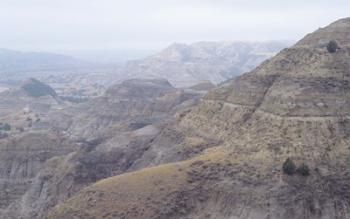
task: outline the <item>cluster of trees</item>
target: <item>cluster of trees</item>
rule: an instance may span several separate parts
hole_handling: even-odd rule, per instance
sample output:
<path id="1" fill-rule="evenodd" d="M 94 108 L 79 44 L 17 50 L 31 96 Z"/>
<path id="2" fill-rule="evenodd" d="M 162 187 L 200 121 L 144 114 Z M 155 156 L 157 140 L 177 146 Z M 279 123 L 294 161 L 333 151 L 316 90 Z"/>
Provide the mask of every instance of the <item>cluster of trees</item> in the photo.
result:
<path id="1" fill-rule="evenodd" d="M 282 167 L 284 173 L 289 175 L 293 175 L 293 174 L 297 173 L 303 176 L 307 176 L 310 175 L 310 171 L 308 166 L 305 163 L 301 164 L 298 168 L 295 164 L 292 159 L 288 158 L 287 159 L 283 164 Z"/>
<path id="2" fill-rule="evenodd" d="M 327 45 L 327 49 L 329 53 L 335 53 L 339 47 L 337 43 L 335 42 L 337 41 L 330 41 Z"/>

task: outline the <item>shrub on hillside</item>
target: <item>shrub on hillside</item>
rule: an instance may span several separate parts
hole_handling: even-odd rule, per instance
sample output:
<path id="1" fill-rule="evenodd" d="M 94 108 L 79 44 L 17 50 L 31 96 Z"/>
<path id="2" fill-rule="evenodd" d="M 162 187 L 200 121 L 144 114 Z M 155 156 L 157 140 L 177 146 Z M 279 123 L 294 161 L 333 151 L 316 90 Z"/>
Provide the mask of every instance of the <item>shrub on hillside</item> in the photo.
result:
<path id="1" fill-rule="evenodd" d="M 11 126 L 7 123 L 5 123 L 3 127 L 4 130 L 7 131 L 11 130 Z"/>
<path id="2" fill-rule="evenodd" d="M 302 165 L 297 168 L 296 172 L 302 175 L 302 176 L 306 176 L 310 175 L 310 171 L 308 166 L 304 163 Z"/>
<path id="3" fill-rule="evenodd" d="M 327 45 L 327 49 L 329 53 L 335 53 L 339 47 L 338 48 L 338 44 L 334 41 L 330 41 Z"/>
<path id="4" fill-rule="evenodd" d="M 7 123 L 0 123 L 0 130 L 9 131 L 11 130 L 11 126 Z"/>
<path id="5" fill-rule="evenodd" d="M 287 175 L 291 175 L 294 174 L 296 170 L 296 166 L 294 162 L 289 158 L 287 158 L 287 159 L 283 164 L 282 168 L 284 173 L 289 174 Z"/>

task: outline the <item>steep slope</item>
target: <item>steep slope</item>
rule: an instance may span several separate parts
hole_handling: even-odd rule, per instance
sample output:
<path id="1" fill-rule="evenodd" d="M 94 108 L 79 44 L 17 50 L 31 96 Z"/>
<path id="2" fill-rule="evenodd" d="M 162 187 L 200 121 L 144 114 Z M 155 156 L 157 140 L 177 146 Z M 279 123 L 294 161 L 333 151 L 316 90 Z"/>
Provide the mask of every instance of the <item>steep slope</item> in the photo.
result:
<path id="1" fill-rule="evenodd" d="M 126 66 L 120 69 L 120 77 L 135 78 L 164 78 L 168 80 L 176 87 L 180 87 L 191 86 L 204 81 L 208 80 L 216 84 L 253 69 L 260 63 L 278 52 L 290 44 L 287 42 L 272 42 L 258 43 L 236 42 L 200 42 L 189 45 L 181 44 L 173 44 L 159 53 L 142 60 L 128 62 Z"/>
<path id="2" fill-rule="evenodd" d="M 12 218 L 8 214 L 8 208 L 15 203 L 19 203 L 35 179 L 37 175 L 51 158 L 69 154 L 74 150 L 74 144 L 59 136 L 44 131 L 29 132 L 18 134 L 5 139 L 0 140 L 0 160 L 1 164 L 0 173 L 0 218 Z M 40 193 L 46 190 L 45 186 L 42 184 L 37 184 L 35 188 L 36 193 Z M 23 211 L 28 211 L 28 209 L 23 209 Z"/>
<path id="3" fill-rule="evenodd" d="M 222 142 L 220 146 L 206 150 L 199 156 L 195 154 L 186 161 L 164 165 L 118 176 L 103 180 L 83 190 L 65 203 L 57 205 L 49 218 L 150 218 L 218 218 L 222 219 L 239 218 L 350 218 L 350 212 L 350 177 L 349 118 L 350 88 L 349 84 L 350 68 L 350 39 L 348 35 L 350 19 L 344 19 L 308 36 L 291 48 L 286 49 L 251 72 L 243 75 L 209 93 L 198 105 L 177 115 L 176 124 L 168 128 L 186 130 L 186 135 L 195 135 L 199 138 L 206 136 Z M 329 53 L 324 43 L 330 40 L 336 40 L 341 48 L 336 53 Z M 282 167 L 287 158 L 291 159 L 297 167 L 304 167 L 288 173 Z M 183 139 L 163 147 L 173 148 L 183 143 Z"/>
<path id="4" fill-rule="evenodd" d="M 10 89 L 0 94 L 0 157 L 0 189 L 1 193 L 0 197 L 0 218 L 14 218 L 8 209 L 21 202 L 22 198 L 30 188 L 37 175 L 51 158 L 66 155 L 76 150 L 77 145 L 59 134 L 48 131 L 48 126 L 39 123 L 49 114 L 50 110 L 65 106 L 58 99 L 54 90 L 49 86 L 35 79 L 29 79 L 23 83 L 20 87 Z M 36 193 L 40 193 L 46 188 L 41 184 L 37 184 L 34 189 Z M 27 209 L 22 210 L 27 212 Z"/>
<path id="5" fill-rule="evenodd" d="M 345 18 L 337 21 L 333 23 L 329 26 L 325 28 L 321 28 L 319 29 L 315 32 L 306 36 L 306 37 L 299 42 L 298 42 L 297 46 L 314 47 L 324 46 L 327 43 L 331 40 L 333 40 L 344 46 L 348 47 L 349 45 L 350 30 L 349 29 L 349 18 Z"/>

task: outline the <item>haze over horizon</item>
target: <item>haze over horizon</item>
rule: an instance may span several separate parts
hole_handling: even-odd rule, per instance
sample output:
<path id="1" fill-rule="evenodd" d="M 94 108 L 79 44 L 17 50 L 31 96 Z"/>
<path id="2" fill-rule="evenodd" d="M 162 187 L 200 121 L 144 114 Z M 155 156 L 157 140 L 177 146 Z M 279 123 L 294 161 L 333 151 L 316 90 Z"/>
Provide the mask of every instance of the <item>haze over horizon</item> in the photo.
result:
<path id="1" fill-rule="evenodd" d="M 79 0 L 73 1 L 64 0 L 60 1 L 29 0 L 25 1 L 9 0 L 0 0 L 0 17 L 4 22 L 0 22 L 0 30 L 2 34 L 0 41 L 0 48 L 4 48 L 28 51 L 46 51 L 50 52 L 82 50 L 158 50 L 174 42 L 187 43 L 198 41 L 238 41 L 297 40 L 306 34 L 326 25 L 337 19 L 348 16 L 350 1 L 337 0 L 332 2 L 311 0 L 306 2 L 298 0 L 286 3 L 270 0 L 262 2 L 256 0 L 244 1 L 240 0 L 236 1 L 221 0 L 215 1 L 206 0 L 202 1 L 196 0 L 189 1 L 159 0 L 142 1 L 131 0 L 127 2 L 110 0 L 94 1 Z"/>
<path id="2" fill-rule="evenodd" d="M 67 0 L 0 0 L 0 141 L 0 219 L 63 219 L 67 218 L 146 219 L 350 219 L 350 0 L 300 0 L 288 1 L 266 0 Z"/>

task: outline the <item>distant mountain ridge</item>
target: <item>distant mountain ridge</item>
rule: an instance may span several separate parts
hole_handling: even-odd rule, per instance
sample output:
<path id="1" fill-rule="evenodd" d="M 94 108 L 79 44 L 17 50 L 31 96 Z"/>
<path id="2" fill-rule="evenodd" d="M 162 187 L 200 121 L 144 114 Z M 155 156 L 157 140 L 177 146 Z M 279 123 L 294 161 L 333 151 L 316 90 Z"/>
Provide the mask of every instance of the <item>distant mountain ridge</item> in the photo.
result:
<path id="1" fill-rule="evenodd" d="M 0 49 L 0 82 L 6 86 L 13 87 L 21 86 L 21 82 L 29 78 L 36 78 L 43 82 L 48 84 L 56 89 L 57 88 L 58 93 L 62 95 L 68 95 L 59 90 L 62 86 L 67 87 L 68 83 L 79 90 L 82 87 L 87 87 L 94 92 L 94 88 L 90 88 L 92 83 L 85 83 L 79 78 L 83 76 L 87 80 L 92 78 L 91 74 L 95 72 L 103 72 L 104 66 L 75 58 L 71 56 L 57 54 L 44 52 L 26 52 L 4 49 Z M 71 93 L 67 94 L 71 96 Z"/>
<path id="2" fill-rule="evenodd" d="M 181 87 L 191 86 L 204 81 L 208 80 L 213 83 L 217 84 L 238 75 L 251 70 L 266 59 L 271 57 L 284 48 L 289 46 L 292 42 L 284 41 L 272 41 L 268 42 L 199 42 L 188 45 L 184 44 L 175 43 L 158 53 L 141 60 L 133 61 L 128 62 L 124 67 L 118 70 L 118 74 L 120 78 L 165 78 L 171 82 L 174 86 Z"/>
<path id="3" fill-rule="evenodd" d="M 24 52 L 12 50 L 4 49 L 0 49 L 0 73 L 9 73 L 37 71 L 60 70 L 79 68 L 92 65 L 91 63 L 74 58 L 70 56 L 51 53 L 41 52 Z"/>
<path id="4" fill-rule="evenodd" d="M 222 82 L 251 70 L 259 64 L 282 49 L 291 45 L 291 42 L 283 41 L 272 41 L 268 42 L 199 42 L 188 45 L 184 44 L 175 43 L 158 53 L 143 59 L 126 62 L 125 64 L 105 65 L 92 63 L 69 56 L 50 53 L 32 52 L 22 52 L 4 49 L 0 49 L 0 82 L 13 86 L 18 86 L 21 81 L 33 77 L 53 87 L 59 95 L 68 96 L 72 95 L 95 96 L 101 94 L 105 88 L 116 83 L 120 83 L 125 80 L 136 78 L 141 79 L 167 79 L 174 87 L 189 87 L 207 81 L 217 84 Z"/>

